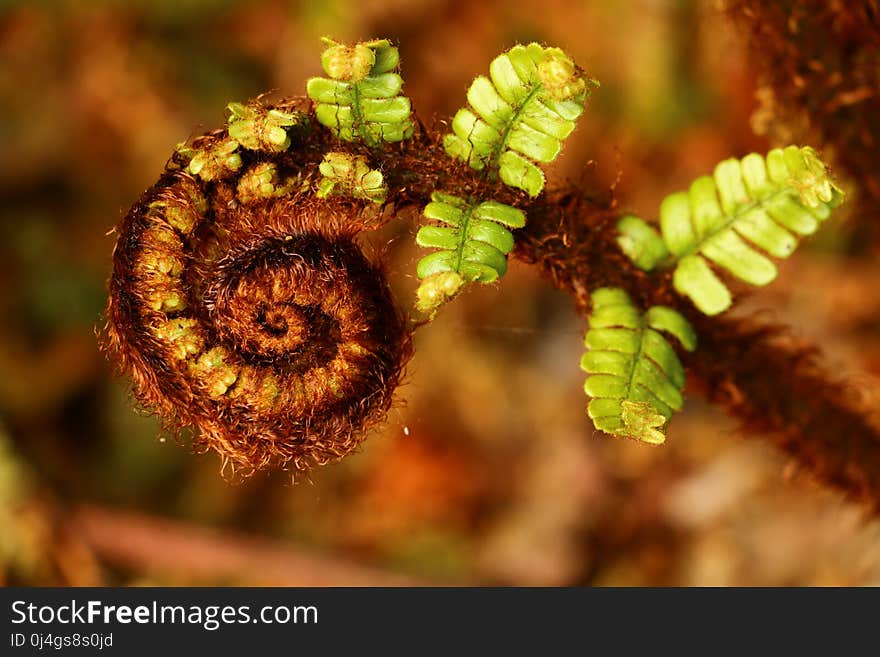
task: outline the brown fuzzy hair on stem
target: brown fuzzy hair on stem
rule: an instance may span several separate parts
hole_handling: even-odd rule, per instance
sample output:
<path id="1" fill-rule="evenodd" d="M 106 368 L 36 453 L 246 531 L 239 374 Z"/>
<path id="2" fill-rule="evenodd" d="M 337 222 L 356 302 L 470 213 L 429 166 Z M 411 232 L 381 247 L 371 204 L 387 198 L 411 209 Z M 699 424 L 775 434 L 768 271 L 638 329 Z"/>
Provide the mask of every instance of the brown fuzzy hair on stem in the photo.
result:
<path id="1" fill-rule="evenodd" d="M 745 435 L 762 435 L 793 458 L 795 463 L 818 479 L 843 491 L 852 499 L 864 502 L 876 513 L 880 510 L 880 424 L 865 401 L 850 393 L 844 382 L 824 368 L 818 348 L 793 336 L 789 328 L 753 319 L 706 318 L 694 313 L 690 318 L 700 333 L 701 353 L 688 356 L 686 362 L 698 380 L 704 396 L 741 420 Z"/>

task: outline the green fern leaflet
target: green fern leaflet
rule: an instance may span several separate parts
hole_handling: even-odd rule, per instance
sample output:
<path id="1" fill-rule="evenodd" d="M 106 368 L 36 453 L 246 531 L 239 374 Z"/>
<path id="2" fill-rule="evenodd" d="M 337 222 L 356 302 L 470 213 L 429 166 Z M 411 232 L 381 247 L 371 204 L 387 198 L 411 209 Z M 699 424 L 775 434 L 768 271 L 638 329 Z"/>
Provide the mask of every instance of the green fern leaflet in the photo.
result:
<path id="1" fill-rule="evenodd" d="M 314 102 L 317 121 L 332 131 L 335 136 L 346 141 L 361 141 L 375 147 L 383 142 L 398 142 L 410 137 L 413 132 L 410 99 L 400 95 L 403 81 L 397 71 L 399 64 L 398 49 L 387 40 L 378 40 L 347 46 L 325 39 L 329 45 L 322 57 L 322 65 L 329 78 L 311 78 L 307 84 L 307 93 Z"/>
<path id="2" fill-rule="evenodd" d="M 371 169 L 367 161 L 363 156 L 337 152 L 330 152 L 325 155 L 319 167 L 322 178 L 318 185 L 316 196 L 322 199 L 335 194 L 382 204 L 386 198 L 387 190 L 382 173 L 376 169 Z"/>
<path id="3" fill-rule="evenodd" d="M 522 228 L 525 224 L 525 215 L 521 210 L 493 201 L 477 202 L 442 193 L 435 192 L 423 212 L 425 217 L 445 224 L 445 226 L 421 226 L 415 238 L 419 246 L 440 249 L 422 258 L 417 265 L 417 273 L 422 282 L 418 291 L 418 308 L 425 312 L 436 312 L 437 308 L 457 294 L 467 282 L 492 283 L 507 272 L 507 255 L 514 247 L 514 237 L 508 228 Z"/>
<path id="4" fill-rule="evenodd" d="M 843 199 L 841 191 L 831 180 L 824 165 L 812 148 L 789 146 L 770 151 L 765 158 L 753 153 L 740 160 L 731 159 L 718 163 L 713 176 L 704 176 L 694 181 L 688 191 L 671 194 L 661 203 L 660 220 L 662 235 L 638 217 L 624 217 L 618 224 L 620 246 L 636 265 L 645 270 L 674 266 L 673 282 L 677 291 L 691 299 L 698 309 L 711 316 L 729 308 L 732 302 L 731 293 L 708 263 L 713 263 L 746 283 L 762 287 L 776 278 L 776 265 L 754 247 L 778 258 L 786 258 L 796 249 L 799 237 L 811 235 Z"/>
<path id="5" fill-rule="evenodd" d="M 685 381 L 684 369 L 676 353 L 661 332 L 665 332 L 677 338 L 684 348 L 690 351 L 696 348 L 696 336 L 691 326 L 680 313 L 663 306 L 654 306 L 643 314 L 634 306 L 626 292 L 616 288 L 601 288 L 591 293 L 592 305 L 585 345 L 588 349 L 581 361 L 581 368 L 589 374 L 583 389 L 590 398 L 588 413 L 597 429 L 613 435 L 628 437 L 656 445 L 665 441 L 664 428 L 673 412 L 680 409 L 683 403 L 682 392 Z"/>
<path id="6" fill-rule="evenodd" d="M 475 169 L 489 168 L 497 173 L 505 184 L 525 191 L 531 196 L 537 196 L 544 188 L 545 176 L 536 163 L 551 163 L 560 152 L 563 140 L 571 133 L 589 95 L 589 86 L 598 84 L 584 77 L 569 57 L 559 48 L 545 48 L 536 43 L 525 46 L 519 45 L 497 57 L 490 65 L 490 78 L 479 76 L 473 82 L 467 94 L 469 106 L 458 111 L 452 122 L 453 132 L 444 138 L 444 147 L 450 156 L 467 162 Z"/>

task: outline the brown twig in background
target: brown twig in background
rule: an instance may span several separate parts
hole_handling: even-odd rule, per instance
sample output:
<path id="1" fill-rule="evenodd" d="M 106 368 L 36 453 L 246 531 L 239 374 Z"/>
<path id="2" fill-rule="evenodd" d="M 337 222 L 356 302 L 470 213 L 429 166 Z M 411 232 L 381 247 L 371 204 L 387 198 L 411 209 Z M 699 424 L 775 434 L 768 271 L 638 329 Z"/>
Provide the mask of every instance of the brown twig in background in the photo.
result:
<path id="1" fill-rule="evenodd" d="M 303 549 L 245 535 L 208 529 L 137 513 L 84 505 L 72 510 L 69 528 L 84 541 L 104 563 L 126 570 L 179 581 L 216 583 L 223 580 L 235 585 L 310 586 L 411 586 L 419 583 L 408 577 L 353 563 L 343 559 L 310 552 Z"/>

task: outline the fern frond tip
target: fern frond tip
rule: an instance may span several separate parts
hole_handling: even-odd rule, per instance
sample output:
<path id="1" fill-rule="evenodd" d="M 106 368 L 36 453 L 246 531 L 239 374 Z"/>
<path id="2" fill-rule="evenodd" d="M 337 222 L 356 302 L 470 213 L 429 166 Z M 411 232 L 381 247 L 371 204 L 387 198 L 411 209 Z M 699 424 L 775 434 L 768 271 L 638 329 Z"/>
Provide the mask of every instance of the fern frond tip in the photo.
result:
<path id="1" fill-rule="evenodd" d="M 307 128 L 309 119 L 302 112 L 288 112 L 275 109 L 268 110 L 255 102 L 246 104 L 233 102 L 228 104 L 229 117 L 227 123 L 229 136 L 246 149 L 275 153 L 287 150 L 291 143 L 290 131 Z"/>
<path id="2" fill-rule="evenodd" d="M 360 82 L 364 80 L 370 75 L 376 75 L 393 70 L 399 63 L 398 49 L 392 46 L 388 40 L 380 39 L 364 42 L 353 45 L 344 45 L 324 36 L 323 41 L 329 45 L 322 54 L 321 61 L 323 69 L 331 79 L 352 82 Z"/>
<path id="3" fill-rule="evenodd" d="M 423 280 L 416 292 L 417 297 L 416 308 L 421 312 L 433 318 L 439 308 L 457 296 L 466 284 L 465 280 L 458 272 L 446 271 L 430 275 Z"/>
<path id="4" fill-rule="evenodd" d="M 332 194 L 338 194 L 375 203 L 384 203 L 386 196 L 387 190 L 382 173 L 376 169 L 371 169 L 365 157 L 339 152 L 328 152 L 324 157 L 319 166 L 319 172 L 323 175 L 316 194 L 317 198 L 324 198 Z"/>
<path id="5" fill-rule="evenodd" d="M 786 182 L 796 190 L 802 203 L 809 208 L 816 208 L 823 204 L 837 207 L 844 199 L 843 191 L 834 183 L 824 163 L 812 147 L 803 147 L 789 146 L 782 150 L 782 157 L 789 175 Z M 770 166 L 770 154 L 768 154 L 768 166 Z"/>

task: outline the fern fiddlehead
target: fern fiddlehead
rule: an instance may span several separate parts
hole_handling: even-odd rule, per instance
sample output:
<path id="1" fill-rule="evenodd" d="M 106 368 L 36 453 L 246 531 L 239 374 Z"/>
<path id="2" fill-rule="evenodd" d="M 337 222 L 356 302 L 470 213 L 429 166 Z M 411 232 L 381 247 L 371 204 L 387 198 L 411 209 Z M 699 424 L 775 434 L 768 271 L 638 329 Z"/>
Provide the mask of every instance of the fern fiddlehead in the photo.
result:
<path id="1" fill-rule="evenodd" d="M 393 208 L 401 187 L 390 188 L 384 176 L 382 143 L 404 141 L 414 133 L 409 99 L 402 95 L 398 50 L 386 40 L 373 40 L 350 46 L 329 41 L 321 60 L 328 78 L 313 78 L 306 83 L 311 108 L 296 100 L 269 107 L 260 101 L 229 104 L 228 125 L 177 149 L 163 175 L 120 223 L 103 344 L 122 370 L 131 376 L 136 397 L 172 427 L 196 426 L 198 444 L 215 449 L 237 468 L 304 467 L 346 454 L 358 444 L 363 429 L 383 417 L 410 351 L 410 334 L 388 291 L 383 272 L 353 242 L 357 233 L 384 221 L 371 205 Z M 470 163 L 535 196 L 545 184 L 536 163 L 554 160 L 588 96 L 588 81 L 561 50 L 533 45 L 509 50 L 491 65 L 492 82 L 480 77 L 470 89 L 469 103 L 500 135 L 488 150 L 477 148 Z M 420 260 L 418 309 L 431 314 L 469 282 L 493 282 L 505 273 L 514 240 L 511 230 L 525 225 L 525 213 L 511 205 L 456 192 L 456 177 L 446 180 L 451 192 L 432 191 L 424 215 L 442 225 L 422 226 L 417 243 L 438 250 Z M 372 155 L 347 150 L 341 142 L 359 142 L 371 148 Z M 330 143 L 312 129 L 314 121 L 338 141 Z M 452 138 L 444 146 L 455 157 Z"/>
<path id="2" fill-rule="evenodd" d="M 409 332 L 391 296 L 383 271 L 355 245 L 354 236 L 365 227 L 358 219 L 362 208 L 376 198 L 319 199 L 308 194 L 307 189 L 319 186 L 320 169 L 287 150 L 308 127 L 303 114 L 291 109 L 232 105 L 228 131 L 216 131 L 175 152 L 163 176 L 126 215 L 119 227 L 103 344 L 131 380 L 139 403 L 157 412 L 169 428 L 197 427 L 197 445 L 214 449 L 239 472 L 290 465 L 300 469 L 344 456 L 359 444 L 365 428 L 382 419 L 410 350 Z"/>
<path id="3" fill-rule="evenodd" d="M 766 285 L 776 278 L 777 270 L 773 262 L 750 246 L 749 242 L 777 258 L 785 258 L 793 253 L 800 237 L 811 235 L 842 200 L 842 194 L 827 174 L 825 166 L 812 149 L 790 146 L 784 149 L 774 149 L 765 157 L 752 153 L 741 160 L 731 159 L 720 162 L 712 176 L 704 176 L 694 181 L 687 192 L 678 192 L 665 197 L 660 208 L 661 235 L 639 218 L 627 215 L 618 223 L 620 245 L 638 267 L 649 271 L 659 267 L 674 267 L 673 281 L 677 291 L 690 298 L 699 310 L 712 316 L 731 307 L 731 292 L 707 263 L 712 262 L 744 282 L 758 286 Z"/>
<path id="4" fill-rule="evenodd" d="M 541 264 L 556 285 L 567 288 L 580 302 L 595 287 L 582 367 L 587 373 L 588 412 L 598 430 L 660 444 L 670 415 L 681 407 L 684 370 L 666 334 L 691 351 L 697 339 L 682 315 L 666 306 L 637 310 L 626 291 L 608 285 L 657 286 L 655 290 L 640 289 L 638 297 L 672 303 L 666 279 L 628 270 L 619 257 L 609 260 L 613 273 L 601 272 L 602 254 L 590 253 L 598 230 L 617 220 L 617 213 L 605 208 L 595 226 L 579 225 L 580 190 L 521 207 L 523 197 L 541 194 L 545 179 L 537 164 L 552 161 L 582 110 L 591 83 L 562 51 L 535 45 L 515 47 L 492 62 L 490 78 L 478 78 L 443 145 L 425 135 L 394 148 L 378 148 L 385 142 L 403 141 L 413 134 L 408 98 L 401 97 L 397 50 L 383 39 L 350 46 L 331 43 L 322 60 L 329 77 L 309 81 L 309 98 L 268 106 L 259 101 L 230 105 L 228 128 L 211 132 L 176 151 L 158 182 L 134 205 L 119 226 L 102 346 L 132 379 L 135 396 L 173 428 L 196 426 L 198 446 L 214 449 L 239 470 L 325 463 L 351 452 L 363 438 L 363 430 L 383 419 L 411 351 L 411 325 L 396 307 L 381 267 L 354 242 L 360 232 L 377 227 L 400 211 L 418 207 L 432 224 L 419 228 L 417 243 L 436 250 L 419 261 L 418 309 L 431 315 L 470 282 L 490 283 L 504 275 L 515 241 L 519 258 Z M 685 193 L 670 196 L 661 210 L 661 233 L 632 215 L 618 221 L 618 244 L 640 270 L 674 269 L 673 286 L 707 313 L 729 306 L 729 292 L 707 263 L 717 264 L 746 281 L 763 284 L 775 275 L 772 263 L 743 240 L 779 258 L 791 252 L 800 236 L 812 233 L 841 196 L 813 151 L 791 147 L 724 163 Z M 825 406 L 850 423 L 854 414 L 829 402 Z M 471 165 L 451 167 L 436 162 L 450 156 Z M 737 344 L 709 333 L 710 346 Z M 542 224 L 534 230 L 522 207 Z"/>

